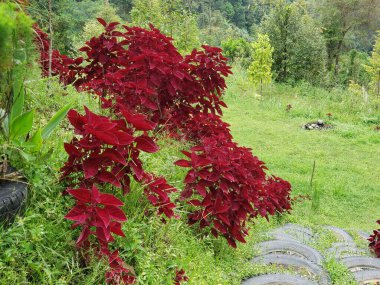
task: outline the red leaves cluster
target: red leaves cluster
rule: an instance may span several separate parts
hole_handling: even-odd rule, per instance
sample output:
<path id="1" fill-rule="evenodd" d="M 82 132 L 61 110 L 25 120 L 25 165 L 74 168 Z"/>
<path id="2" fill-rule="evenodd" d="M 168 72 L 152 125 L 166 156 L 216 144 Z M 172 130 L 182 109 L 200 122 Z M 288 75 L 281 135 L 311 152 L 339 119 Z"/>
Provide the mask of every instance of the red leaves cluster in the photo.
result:
<path id="1" fill-rule="evenodd" d="M 88 248 L 90 244 L 90 235 L 95 236 L 100 249 L 99 253 L 107 255 L 110 262 L 110 270 L 106 275 L 107 282 L 118 285 L 120 281 L 130 281 L 134 281 L 134 277 L 128 274 L 129 270 L 124 265 L 116 251 L 111 253 L 108 248 L 108 244 L 114 241 L 112 234 L 124 236 L 122 229 L 121 222 L 126 221 L 126 217 L 120 207 L 124 204 L 112 194 L 100 193 L 96 185 L 109 185 L 122 189 L 124 194 L 129 193 L 131 177 L 140 182 L 146 184 L 145 193 L 152 204 L 158 208 L 158 214 L 163 214 L 170 218 L 174 215 L 173 209 L 175 205 L 171 201 L 168 194 L 176 190 L 168 184 L 165 179 L 145 172 L 139 158 L 140 152 L 154 152 L 159 149 L 154 140 L 145 133 L 136 135 L 137 130 L 149 131 L 154 128 L 155 124 L 149 121 L 142 115 L 134 115 L 119 105 L 117 118 L 115 119 L 95 114 L 85 107 L 85 115 L 80 115 L 76 110 L 71 110 L 68 114 L 69 121 L 75 128 L 76 137 L 69 143 L 65 143 L 65 149 L 69 156 L 68 160 L 62 169 L 62 177 L 71 185 L 79 185 L 78 189 L 69 189 L 65 191 L 76 199 L 76 206 L 64 217 L 75 222 L 73 227 L 82 227 L 82 231 L 77 241 L 77 246 Z"/>
<path id="2" fill-rule="evenodd" d="M 370 249 L 374 252 L 377 257 L 380 258 L 380 229 L 376 230 L 374 230 L 372 235 L 368 238 L 369 244 Z M 380 224 L 380 220 L 378 220 L 377 223 Z"/>
<path id="3" fill-rule="evenodd" d="M 61 54 L 58 50 L 52 49 L 51 76 L 59 75 L 60 81 L 65 84 L 71 84 L 75 80 L 77 72 L 77 66 L 83 62 L 82 58 L 72 59 L 65 55 Z M 49 40 L 48 35 L 41 30 L 35 25 L 34 30 L 36 34 L 35 41 L 37 47 L 40 53 L 40 63 L 44 77 L 49 75 L 49 52 L 50 44 Z"/>
<path id="4" fill-rule="evenodd" d="M 176 276 L 174 280 L 174 285 L 181 285 L 182 282 L 185 282 L 189 280 L 189 279 L 185 274 L 185 273 L 184 269 L 179 269 L 181 270 L 176 269 Z"/>
<path id="5" fill-rule="evenodd" d="M 227 107 L 220 97 L 226 87 L 224 78 L 232 72 L 219 48 L 207 46 L 184 57 L 173 46 L 172 39 L 165 36 L 152 26 L 148 30 L 137 27 L 119 26 L 119 22 L 107 24 L 103 19 L 97 19 L 106 29 L 102 34 L 89 40 L 80 50 L 86 54 L 82 65 L 82 58 L 69 59 L 53 51 L 54 74 L 58 74 L 64 83 L 72 83 L 79 90 L 85 90 L 97 95 L 110 116 L 96 115 L 86 108 L 84 116 L 73 110 L 67 115 L 75 129 L 76 137 L 64 146 L 70 158 L 62 169 L 63 176 L 71 187 L 67 191 L 77 203 L 65 218 L 75 221 L 73 227 L 81 227 L 82 231 L 77 243 L 80 247 L 87 247 L 96 241 L 99 253 L 108 257 L 111 269 L 106 274 L 106 282 L 113 284 L 133 284 L 134 278 L 116 251 L 110 252 L 107 245 L 114 240 L 114 235 L 124 236 L 121 225 L 126 218 L 121 209 L 122 202 L 112 194 L 98 192 L 98 186 L 107 189 L 121 188 L 124 194 L 129 193 L 131 177 L 144 185 L 146 198 L 158 209 L 158 214 L 163 214 L 169 218 L 174 216 L 175 205 L 170 199 L 170 193 L 175 190 L 165 179 L 146 172 L 139 157 L 141 152 L 154 153 L 159 149 L 151 135 L 159 128 L 165 128 L 174 137 L 183 137 L 197 145 L 184 153 L 188 159 L 176 161 L 176 165 L 190 168 L 185 179 L 186 186 L 180 197 L 194 208 L 188 216 L 189 224 L 199 223 L 200 227 L 210 227 L 212 234 L 225 236 L 231 246 L 236 247 L 236 241 L 244 242 L 248 232 L 246 223 L 248 219 L 290 210 L 290 184 L 280 178 L 266 176 L 264 164 L 246 148 L 240 147 L 234 142 L 227 123 L 221 119 L 222 107 Z M 44 34 L 38 32 L 42 38 L 41 61 L 45 75 L 48 43 Z M 181 269 L 177 274 L 175 284 L 188 280 Z"/>
<path id="6" fill-rule="evenodd" d="M 290 184 L 278 178 L 266 177 L 264 164 L 258 158 L 253 156 L 248 148 L 240 147 L 230 141 L 220 140 L 215 137 L 203 138 L 202 143 L 192 148 L 190 152 L 183 152 L 190 160 L 179 160 L 175 164 L 182 167 L 189 167 L 190 169 L 185 179 L 186 187 L 180 195 L 196 208 L 189 216 L 189 224 L 199 222 L 201 228 L 210 226 L 212 234 L 216 236 L 220 234 L 224 236 L 232 247 L 236 247 L 236 241 L 245 242 L 244 238 L 247 234 L 246 222 L 248 218 L 253 218 L 260 215 L 266 218 L 270 215 L 290 209 L 290 200 L 289 196 Z"/>

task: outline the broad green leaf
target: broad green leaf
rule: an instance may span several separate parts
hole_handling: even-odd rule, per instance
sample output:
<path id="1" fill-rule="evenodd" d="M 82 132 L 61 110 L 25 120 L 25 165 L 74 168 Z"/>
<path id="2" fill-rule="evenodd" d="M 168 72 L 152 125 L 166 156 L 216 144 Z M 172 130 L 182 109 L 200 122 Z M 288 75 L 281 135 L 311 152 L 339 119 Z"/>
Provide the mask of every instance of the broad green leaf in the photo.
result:
<path id="1" fill-rule="evenodd" d="M 25 96 L 25 92 L 24 88 L 22 84 L 14 84 L 13 89 L 13 102 L 10 115 L 11 119 L 10 121 L 12 122 L 13 120 L 22 114 L 22 111 L 24 106 Z"/>
<path id="2" fill-rule="evenodd" d="M 43 141 L 42 136 L 42 130 L 40 129 L 38 129 L 31 139 L 26 143 L 31 147 L 31 150 L 37 152 L 41 149 Z"/>
<path id="3" fill-rule="evenodd" d="M 71 108 L 72 107 L 70 103 L 62 108 L 52 117 L 48 123 L 42 130 L 42 138 L 45 139 L 49 137 L 52 132 L 59 124 L 65 117 L 68 112 Z"/>
<path id="4" fill-rule="evenodd" d="M 34 110 L 32 110 L 19 116 L 12 121 L 10 128 L 10 138 L 12 139 L 24 136 L 32 129 L 34 113 Z"/>

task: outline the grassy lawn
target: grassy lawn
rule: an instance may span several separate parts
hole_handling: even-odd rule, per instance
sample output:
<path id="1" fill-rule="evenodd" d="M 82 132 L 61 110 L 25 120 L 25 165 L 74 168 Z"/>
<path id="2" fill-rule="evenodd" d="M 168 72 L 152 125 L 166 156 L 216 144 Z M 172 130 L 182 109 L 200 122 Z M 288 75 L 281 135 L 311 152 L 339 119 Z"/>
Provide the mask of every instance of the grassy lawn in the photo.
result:
<path id="1" fill-rule="evenodd" d="M 380 123 L 380 112 L 372 107 L 364 104 L 361 98 L 337 90 L 330 93 L 324 90 L 303 86 L 296 88 L 278 85 L 273 86 L 265 92 L 261 99 L 254 95 L 254 87 L 247 82 L 242 71 L 235 68 L 235 74 L 229 80 L 229 88 L 225 100 L 229 107 L 224 114 L 225 120 L 231 124 L 232 133 L 236 141 L 245 146 L 252 148 L 254 154 L 267 163 L 270 172 L 291 182 L 293 189 L 293 195 L 310 195 L 313 200 L 295 204 L 293 213 L 286 218 L 289 221 L 307 225 L 318 225 L 331 224 L 347 229 L 361 229 L 369 231 L 375 227 L 375 222 L 380 215 L 380 132 L 374 130 L 375 125 Z M 334 125 L 333 129 L 318 131 L 307 131 L 301 128 L 304 123 L 322 119 Z M 314 160 L 316 164 L 312 189 L 310 183 Z M 292 104 L 292 108 L 288 113 L 285 109 L 288 104 Z M 332 118 L 327 118 L 326 113 L 332 113 Z"/>

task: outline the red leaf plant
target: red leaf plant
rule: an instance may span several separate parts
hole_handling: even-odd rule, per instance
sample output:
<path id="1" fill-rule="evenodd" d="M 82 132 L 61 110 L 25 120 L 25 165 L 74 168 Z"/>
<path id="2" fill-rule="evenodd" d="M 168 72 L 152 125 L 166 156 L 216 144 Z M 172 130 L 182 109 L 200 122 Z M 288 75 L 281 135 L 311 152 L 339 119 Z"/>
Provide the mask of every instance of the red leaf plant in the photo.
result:
<path id="1" fill-rule="evenodd" d="M 176 165 L 189 168 L 181 196 L 193 209 L 188 216 L 189 224 L 199 223 L 200 227 L 209 227 L 214 236 L 223 235 L 231 246 L 236 247 L 236 241 L 245 242 L 245 237 L 248 233 L 247 220 L 259 216 L 267 217 L 272 214 L 291 210 L 290 184 L 281 178 L 266 176 L 264 163 L 254 156 L 248 148 L 240 147 L 234 142 L 227 123 L 222 120 L 222 107 L 227 107 L 221 98 L 226 85 L 224 78 L 232 73 L 220 48 L 207 46 L 184 57 L 174 47 L 171 40 L 151 25 L 149 30 L 137 27 L 120 26 L 116 22 L 107 24 L 103 19 L 97 19 L 106 28 L 103 33 L 87 42 L 80 50 L 86 54 L 85 58 L 69 59 L 54 52 L 54 71 L 65 84 L 71 83 L 79 90 L 85 90 L 97 95 L 109 116 L 96 115 L 86 108 L 83 116 L 72 109 L 67 116 L 75 129 L 75 136 L 71 142 L 64 145 L 69 158 L 62 170 L 62 176 L 69 185 L 67 192 L 77 203 L 65 218 L 75 221 L 73 227 L 81 227 L 82 231 L 77 241 L 78 247 L 96 247 L 100 254 L 108 257 L 110 269 L 106 274 L 106 282 L 113 284 L 133 284 L 134 278 L 115 250 L 111 252 L 108 247 L 115 235 L 124 236 L 120 225 L 126 218 L 121 209 L 122 202 L 112 194 L 99 192 L 98 188 L 120 188 L 124 194 L 129 194 L 131 178 L 145 185 L 145 196 L 158 209 L 157 214 L 173 218 L 175 205 L 170 199 L 170 193 L 176 191 L 165 179 L 146 172 L 139 157 L 141 152 L 153 153 L 159 150 L 152 135 L 160 128 L 166 129 L 173 137 L 184 138 L 196 145 L 188 151 L 183 151 L 188 160 L 177 160 Z M 41 32 L 43 47 L 41 54 L 41 63 L 46 76 L 46 53 L 48 41 Z M 184 272 L 178 271 L 176 283 L 185 280 Z"/>
<path id="2" fill-rule="evenodd" d="M 178 160 L 175 164 L 182 167 L 190 168 L 185 180 L 186 186 L 180 196 L 196 209 L 189 215 L 189 224 L 199 223 L 201 228 L 208 226 L 211 227 L 211 233 L 216 237 L 220 234 L 224 236 L 232 247 L 236 247 L 236 241 L 245 242 L 245 237 L 248 233 L 246 222 L 248 218 L 253 218 L 259 215 L 268 218 L 268 214 L 273 215 L 277 212 L 282 212 L 291 209 L 289 195 L 290 187 L 289 183 L 277 177 L 266 177 L 264 164 L 258 158 L 253 156 L 248 148 L 240 147 L 230 141 L 225 141 L 212 137 L 203 139 L 201 144 L 192 148 L 190 152 L 183 151 L 189 160 Z"/>
<path id="3" fill-rule="evenodd" d="M 168 194 L 176 190 L 168 184 L 164 178 L 155 176 L 144 171 L 139 155 L 141 151 L 148 152 L 156 152 L 158 148 L 153 139 L 145 134 L 136 135 L 136 129 L 131 122 L 127 127 L 127 119 L 121 115 L 117 120 L 95 114 L 85 107 L 85 115 L 80 115 L 76 110 L 70 110 L 68 114 L 69 121 L 75 128 L 76 137 L 69 143 L 65 143 L 65 150 L 70 155 L 62 170 L 62 176 L 70 186 L 79 185 L 76 189 L 69 188 L 66 192 L 75 199 L 77 205 L 64 217 L 75 222 L 72 228 L 81 227 L 82 231 L 76 243 L 78 247 L 89 248 L 90 244 L 90 236 L 94 236 L 98 244 L 99 254 L 108 256 L 110 264 L 110 269 L 106 274 L 106 282 L 113 284 L 133 284 L 135 279 L 121 260 L 117 251 L 110 252 L 108 244 L 114 241 L 113 235 L 124 236 L 120 222 L 126 221 L 126 216 L 120 207 L 124 204 L 112 194 L 99 192 L 97 186 L 111 185 L 122 189 L 124 194 L 130 193 L 130 177 L 146 185 L 145 194 L 150 202 L 158 208 L 158 214 L 163 214 L 169 218 L 174 216 L 174 203 L 172 203 Z M 147 124 L 144 118 L 140 116 L 140 123 L 134 123 L 139 126 L 144 125 L 144 129 L 148 130 L 153 128 L 155 124 Z"/>
<path id="4" fill-rule="evenodd" d="M 67 56 L 62 54 L 56 49 L 52 49 L 51 72 L 51 76 L 59 75 L 60 81 L 64 84 L 71 84 L 75 80 L 77 72 L 77 66 L 83 62 L 82 58 L 73 59 Z M 40 64 L 42 68 L 42 73 L 45 77 L 49 75 L 49 52 L 50 44 L 49 39 L 47 34 L 41 30 L 35 24 L 34 29 L 36 35 L 35 40 L 36 45 L 40 53 Z"/>
<path id="5" fill-rule="evenodd" d="M 368 238 L 369 243 L 369 247 L 375 254 L 379 259 L 380 257 L 380 229 L 376 230 L 374 230 L 372 235 Z M 377 223 L 380 224 L 380 220 L 378 220 Z"/>
<path id="6" fill-rule="evenodd" d="M 185 273 L 184 269 L 179 269 L 181 270 L 176 269 L 176 276 L 174 280 L 174 285 L 181 285 L 182 282 L 186 282 L 190 279 L 185 275 Z"/>

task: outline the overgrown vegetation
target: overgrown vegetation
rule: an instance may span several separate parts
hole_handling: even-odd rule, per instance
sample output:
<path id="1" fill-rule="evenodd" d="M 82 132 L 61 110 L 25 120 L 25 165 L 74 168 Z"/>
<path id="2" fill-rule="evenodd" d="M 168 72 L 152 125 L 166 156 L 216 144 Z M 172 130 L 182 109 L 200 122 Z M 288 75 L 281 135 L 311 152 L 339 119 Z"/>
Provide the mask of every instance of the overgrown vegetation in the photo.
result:
<path id="1" fill-rule="evenodd" d="M 319 230 L 323 224 L 333 224 L 352 231 L 361 229 L 370 232 L 380 214 L 378 207 L 380 125 L 379 101 L 379 39 L 376 35 L 380 7 L 372 1 L 324 1 L 146 0 L 50 0 L 52 11 L 46 1 L 32 0 L 1 4 L 7 9 L 0 9 L 0 80 L 1 108 L 14 114 L 23 126 L 17 136 L 16 152 L 7 152 L 12 165 L 21 170 L 28 179 L 30 195 L 25 216 L 17 218 L 12 226 L 0 228 L 0 284 L 100 284 L 104 283 L 147 284 L 240 284 L 244 277 L 274 271 L 274 267 L 250 264 L 254 243 L 264 239 L 268 229 L 286 222 L 295 222 Z M 329 259 L 324 265 L 335 284 L 354 284 L 349 272 L 338 262 Z M 333 128 L 320 131 L 305 131 L 300 126 L 320 118 Z M 70 106 L 81 111 L 84 104 L 85 112 L 70 111 L 68 118 L 47 142 L 44 129 L 51 133 Z M 318 246 L 323 249 L 335 242 L 332 237 L 321 235 Z M 371 249 L 378 254 L 379 234 L 375 230 L 370 241 Z M 23 91 L 11 104 L 5 103 L 17 88 Z M 65 216 L 82 229 L 70 231 Z M 290 184 L 272 174 L 277 174 L 292 184 L 294 201 L 289 196 Z M 223 111 L 229 125 L 220 118 L 225 101 L 230 107 Z M 264 172 L 264 164 L 247 149 L 266 161 L 269 169 Z M 270 218 L 268 223 L 259 217 L 253 223 L 247 219 L 259 216 Z M 235 73 L 224 81 L 230 70 L 223 54 Z M 294 208 L 292 215 L 284 214 L 290 207 Z M 51 42 L 47 33 L 51 28 L 53 32 Z M 99 253 L 109 259 L 99 261 Z M 222 46 L 222 51 L 207 44 Z M 31 29 L 33 20 L 39 24 Z M 114 22 L 126 23 L 125 27 Z"/>

